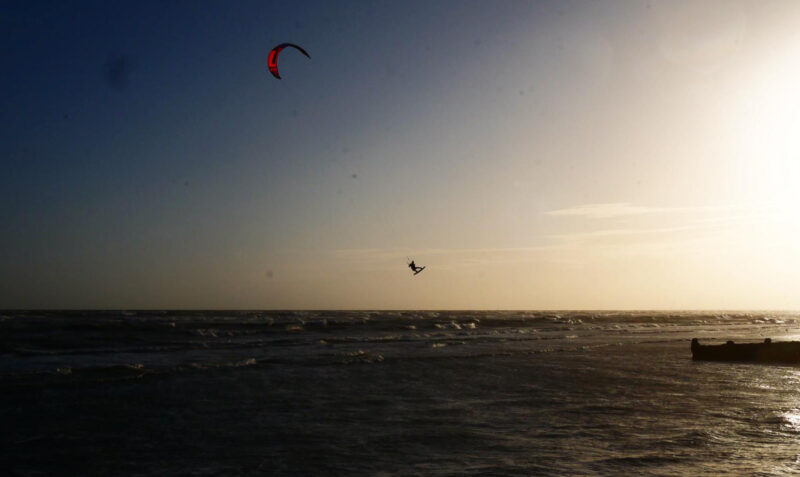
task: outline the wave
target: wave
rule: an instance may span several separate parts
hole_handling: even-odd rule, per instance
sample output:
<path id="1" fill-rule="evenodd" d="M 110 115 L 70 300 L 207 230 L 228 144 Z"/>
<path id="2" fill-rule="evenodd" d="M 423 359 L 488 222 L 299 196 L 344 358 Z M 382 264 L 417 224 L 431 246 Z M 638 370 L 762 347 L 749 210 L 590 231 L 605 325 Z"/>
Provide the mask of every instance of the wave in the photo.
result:
<path id="1" fill-rule="evenodd" d="M 3 385 L 11 385 L 38 384 L 52 382 L 90 381 L 103 382 L 119 380 L 138 379 L 151 376 L 232 368 L 240 368 L 261 365 L 271 364 L 273 360 L 267 359 L 245 358 L 240 360 L 217 362 L 190 362 L 183 364 L 168 366 L 156 366 L 139 363 L 74 366 L 63 365 L 47 370 L 34 370 L 20 371 L 0 374 Z"/>
<path id="2" fill-rule="evenodd" d="M 711 339 L 778 338 L 800 322 L 798 314 L 778 313 L 645 312 L 447 311 L 392 311 L 216 312 L 4 312 L 0 327 L 0 377 L 42 373 L 55 379 L 128 379 L 164 373 L 278 364 L 302 365 L 377 364 L 402 359 L 470 358 L 474 356 L 517 356 L 564 351 L 591 352 L 598 347 L 622 343 L 626 345 L 686 342 L 695 336 Z"/>

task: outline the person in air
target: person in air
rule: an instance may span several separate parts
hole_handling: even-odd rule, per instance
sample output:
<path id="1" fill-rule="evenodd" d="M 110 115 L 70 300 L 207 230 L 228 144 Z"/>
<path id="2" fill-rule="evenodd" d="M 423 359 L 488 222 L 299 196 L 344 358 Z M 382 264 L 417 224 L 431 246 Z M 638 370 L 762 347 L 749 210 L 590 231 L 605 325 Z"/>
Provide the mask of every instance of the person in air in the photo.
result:
<path id="1" fill-rule="evenodd" d="M 425 267 L 418 267 L 416 266 L 414 261 L 412 259 L 411 261 L 408 265 L 410 269 L 415 273 L 413 274 L 417 274 L 422 271 Z"/>

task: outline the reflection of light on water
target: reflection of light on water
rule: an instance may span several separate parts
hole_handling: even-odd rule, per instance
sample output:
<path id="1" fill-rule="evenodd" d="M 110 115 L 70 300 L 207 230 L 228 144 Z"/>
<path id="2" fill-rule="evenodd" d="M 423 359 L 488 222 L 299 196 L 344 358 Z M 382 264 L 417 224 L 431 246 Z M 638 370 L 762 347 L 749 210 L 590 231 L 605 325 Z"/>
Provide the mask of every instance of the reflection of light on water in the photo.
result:
<path id="1" fill-rule="evenodd" d="M 784 382 L 793 387 L 800 384 L 800 370 L 793 370 L 788 373 L 783 379 Z"/>
<path id="2" fill-rule="evenodd" d="M 800 409 L 796 409 L 789 412 L 783 414 L 783 418 L 785 422 L 785 426 L 793 430 L 800 430 Z"/>
<path id="3" fill-rule="evenodd" d="M 796 333 L 796 331 L 798 331 L 793 329 L 791 334 L 789 334 L 781 335 L 780 340 L 781 341 L 800 341 L 800 334 Z"/>

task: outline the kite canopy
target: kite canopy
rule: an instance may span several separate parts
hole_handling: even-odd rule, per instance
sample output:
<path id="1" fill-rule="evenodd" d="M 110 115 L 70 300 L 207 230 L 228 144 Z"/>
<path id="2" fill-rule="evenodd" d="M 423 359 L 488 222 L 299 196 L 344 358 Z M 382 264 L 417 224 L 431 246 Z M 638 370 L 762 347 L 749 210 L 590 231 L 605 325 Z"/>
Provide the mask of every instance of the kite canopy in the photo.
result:
<path id="1" fill-rule="evenodd" d="M 282 43 L 271 50 L 269 54 L 268 61 L 268 67 L 271 74 L 277 79 L 281 79 L 278 70 L 278 65 L 277 63 L 280 52 L 287 47 L 293 47 L 299 51 L 308 58 L 310 59 L 309 55 L 304 49 L 297 45 L 289 43 Z"/>

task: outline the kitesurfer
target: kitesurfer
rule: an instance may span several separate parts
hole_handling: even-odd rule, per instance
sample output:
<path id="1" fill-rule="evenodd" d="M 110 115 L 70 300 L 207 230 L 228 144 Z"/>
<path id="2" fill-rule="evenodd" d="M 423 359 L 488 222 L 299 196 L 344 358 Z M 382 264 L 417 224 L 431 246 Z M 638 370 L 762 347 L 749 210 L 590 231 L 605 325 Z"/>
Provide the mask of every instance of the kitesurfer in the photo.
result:
<path id="1" fill-rule="evenodd" d="M 415 273 L 413 274 L 417 274 L 422 271 L 425 267 L 418 267 L 416 266 L 414 261 L 412 259 L 411 261 L 408 265 L 410 269 Z"/>

